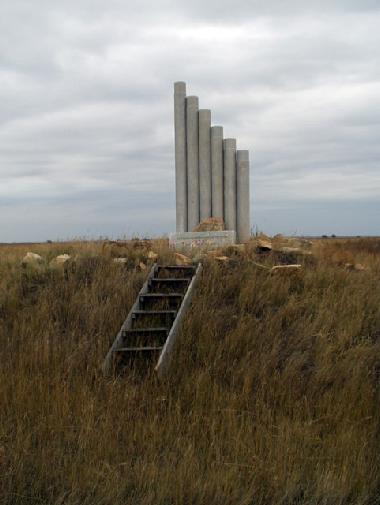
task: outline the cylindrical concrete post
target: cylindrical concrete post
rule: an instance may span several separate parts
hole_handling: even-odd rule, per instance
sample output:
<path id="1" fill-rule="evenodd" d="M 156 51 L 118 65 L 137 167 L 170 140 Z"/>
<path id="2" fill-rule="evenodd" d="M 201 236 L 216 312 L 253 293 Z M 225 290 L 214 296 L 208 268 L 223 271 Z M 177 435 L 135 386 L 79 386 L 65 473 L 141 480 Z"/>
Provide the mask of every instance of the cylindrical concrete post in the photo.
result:
<path id="1" fill-rule="evenodd" d="M 187 180 L 186 157 L 186 84 L 183 82 L 176 82 L 174 85 L 174 112 L 175 134 L 175 167 L 176 189 L 176 232 L 185 232 L 188 230 L 187 225 Z"/>
<path id="2" fill-rule="evenodd" d="M 223 188 L 223 126 L 211 126 L 211 161 L 212 183 L 212 216 L 224 219 L 223 204 L 224 197 Z"/>
<path id="3" fill-rule="evenodd" d="M 250 238 L 250 200 L 249 177 L 249 150 L 238 150 L 236 154 L 236 168 L 237 190 L 237 239 L 238 243 L 246 243 Z"/>
<path id="4" fill-rule="evenodd" d="M 236 230 L 236 139 L 229 138 L 224 140 L 223 147 L 224 145 L 224 217 L 226 230 Z"/>
<path id="5" fill-rule="evenodd" d="M 211 217 L 211 111 L 208 109 L 199 109 L 199 177 L 200 199 L 200 220 L 206 219 Z"/>
<path id="6" fill-rule="evenodd" d="M 188 231 L 192 231 L 199 223 L 199 129 L 198 112 L 199 104 L 198 97 L 194 96 L 190 96 L 186 98 L 186 121 L 187 143 L 187 178 L 188 200 Z"/>

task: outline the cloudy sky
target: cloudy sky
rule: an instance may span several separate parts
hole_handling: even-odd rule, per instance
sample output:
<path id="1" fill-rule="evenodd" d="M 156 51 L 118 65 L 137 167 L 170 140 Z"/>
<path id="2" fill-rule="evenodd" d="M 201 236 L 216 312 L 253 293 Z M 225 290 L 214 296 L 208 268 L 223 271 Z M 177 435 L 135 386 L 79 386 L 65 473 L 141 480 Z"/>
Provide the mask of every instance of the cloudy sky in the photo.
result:
<path id="1" fill-rule="evenodd" d="M 238 147 L 251 152 L 251 204 L 253 225 L 266 233 L 339 234 L 380 234 L 380 8 L 378 0 L 243 0 L 189 0 L 64 0 L 2 0 L 0 8 L 0 242 L 133 235 L 157 235 L 175 230 L 174 168 L 172 82 L 185 79 L 189 94 L 199 95 L 201 108 L 211 108 L 214 124 L 223 124 L 226 136 L 238 138 Z"/>

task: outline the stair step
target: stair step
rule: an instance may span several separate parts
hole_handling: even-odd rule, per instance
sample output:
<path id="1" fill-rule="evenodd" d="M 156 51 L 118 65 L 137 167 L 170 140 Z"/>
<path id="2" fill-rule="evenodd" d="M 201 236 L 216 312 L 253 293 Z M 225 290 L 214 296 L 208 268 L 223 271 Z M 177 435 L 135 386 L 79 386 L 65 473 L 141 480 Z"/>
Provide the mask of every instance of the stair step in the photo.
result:
<path id="1" fill-rule="evenodd" d="M 140 298 L 183 298 L 183 294 L 181 293 L 147 293 L 140 295 Z"/>
<path id="2" fill-rule="evenodd" d="M 175 278 L 171 277 L 169 278 L 151 278 L 149 285 L 149 291 L 152 293 L 169 293 L 171 292 L 185 294 L 186 289 L 187 290 L 191 280 L 191 278 Z"/>
<path id="3" fill-rule="evenodd" d="M 169 333 L 170 329 L 166 327 L 160 327 L 152 328 L 143 327 L 139 328 L 133 328 L 126 330 L 122 333 L 122 341 L 121 345 L 131 347 L 140 347 L 159 346 L 163 345 L 167 338 Z"/>
<path id="4" fill-rule="evenodd" d="M 175 310 L 136 310 L 132 313 L 132 317 L 134 317 L 140 315 L 152 315 L 150 316 L 159 315 L 176 315 L 177 311 Z"/>
<path id="5" fill-rule="evenodd" d="M 155 327 L 151 328 L 134 328 L 126 330 L 123 332 L 123 336 L 126 337 L 129 335 L 140 336 L 144 336 L 157 333 L 165 333 L 165 335 L 167 335 L 170 329 L 166 327 L 159 327 L 153 328 Z"/>
<path id="6" fill-rule="evenodd" d="M 173 277 L 169 278 L 153 278 L 149 281 L 153 284 L 159 284 L 181 283 L 189 283 L 190 279 L 191 278 L 178 278 Z"/>
<path id="7" fill-rule="evenodd" d="M 185 266 L 170 265 L 165 267 L 163 266 L 158 266 L 155 273 L 154 277 L 157 278 L 176 277 L 176 278 L 180 277 L 192 278 L 196 271 L 196 267 L 191 265 Z"/>
<path id="8" fill-rule="evenodd" d="M 191 265 L 169 265 L 167 266 L 159 265 L 157 266 L 158 270 L 185 270 L 189 271 L 192 270 L 194 271 L 196 267 Z"/>
<path id="9" fill-rule="evenodd" d="M 135 352 L 150 352 L 161 351 L 163 347 L 164 346 L 157 346 L 153 347 L 149 346 L 150 347 L 124 347 L 116 350 L 114 351 L 118 353 Z"/>
<path id="10" fill-rule="evenodd" d="M 134 310 L 132 314 L 132 319 L 135 321 L 141 317 L 169 317 L 174 321 L 175 318 L 177 314 L 176 310 L 167 309 L 169 310 Z"/>
<path id="11" fill-rule="evenodd" d="M 151 292 L 139 296 L 139 300 L 140 304 L 139 308 L 144 310 L 153 309 L 157 310 L 161 309 L 178 309 L 181 304 L 184 296 L 180 293 L 159 293 Z"/>

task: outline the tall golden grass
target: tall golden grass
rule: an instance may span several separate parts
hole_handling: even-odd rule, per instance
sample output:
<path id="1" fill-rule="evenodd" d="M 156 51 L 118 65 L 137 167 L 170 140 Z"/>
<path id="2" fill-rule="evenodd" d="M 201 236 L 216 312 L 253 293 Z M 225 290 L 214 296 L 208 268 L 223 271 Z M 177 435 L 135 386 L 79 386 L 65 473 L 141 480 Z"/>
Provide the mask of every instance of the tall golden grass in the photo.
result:
<path id="1" fill-rule="evenodd" d="M 191 310 L 187 316 L 168 380 L 160 384 L 152 374 L 142 381 L 130 373 L 108 381 L 100 374 L 100 365 L 147 274 L 136 270 L 140 252 L 126 246 L 127 266 L 111 262 L 112 253 L 99 242 L 0 247 L 0 504 L 108 505 L 237 504 L 241 505 L 292 504 L 380 504 L 380 240 L 321 241 L 314 244 L 314 257 L 305 256 L 303 272 L 293 276 L 272 276 L 254 263 L 273 264 L 273 256 L 258 259 L 251 245 L 244 251 L 226 251 L 231 258 L 227 264 L 208 259 Z M 28 249 L 40 254 L 48 261 L 61 252 L 79 256 L 76 266 L 64 274 L 58 270 L 20 268 L 20 261 Z M 153 245 L 163 263 L 172 260 L 172 254 L 163 241 Z M 345 262 L 361 262 L 366 271 L 346 271 Z"/>

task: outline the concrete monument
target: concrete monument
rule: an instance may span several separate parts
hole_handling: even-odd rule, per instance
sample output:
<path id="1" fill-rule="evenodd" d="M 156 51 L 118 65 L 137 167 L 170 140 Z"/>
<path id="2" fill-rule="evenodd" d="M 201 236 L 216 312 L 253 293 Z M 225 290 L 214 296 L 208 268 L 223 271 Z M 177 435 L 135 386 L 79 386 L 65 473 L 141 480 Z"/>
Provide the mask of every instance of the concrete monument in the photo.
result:
<path id="1" fill-rule="evenodd" d="M 236 150 L 236 139 L 223 139 L 223 128 L 219 126 L 211 126 L 211 111 L 207 109 L 199 109 L 199 101 L 197 96 L 186 96 L 186 83 L 177 81 L 174 85 L 175 162 L 176 186 L 176 233 L 171 236 L 171 244 L 184 249 L 187 245 L 200 247 L 203 243 L 207 246 L 247 242 L 250 237 L 249 155 L 248 150 Z M 211 217 L 222 218 L 225 224 L 225 232 L 193 232 L 194 228 L 203 220 Z"/>

